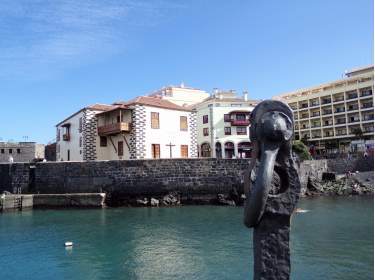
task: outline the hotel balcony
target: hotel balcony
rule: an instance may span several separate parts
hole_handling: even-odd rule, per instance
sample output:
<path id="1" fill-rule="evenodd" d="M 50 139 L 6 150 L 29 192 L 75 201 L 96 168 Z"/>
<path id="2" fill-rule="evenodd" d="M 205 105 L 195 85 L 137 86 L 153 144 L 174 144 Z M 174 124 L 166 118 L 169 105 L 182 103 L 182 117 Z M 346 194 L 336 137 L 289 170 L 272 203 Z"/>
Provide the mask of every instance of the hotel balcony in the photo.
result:
<path id="1" fill-rule="evenodd" d="M 98 128 L 98 132 L 99 136 L 107 136 L 112 135 L 119 134 L 123 132 L 130 132 L 131 128 L 131 123 L 125 122 L 118 122 L 120 123 L 106 124 L 108 125 L 99 126 Z"/>
<path id="2" fill-rule="evenodd" d="M 249 121 L 250 116 L 250 112 L 249 111 L 241 110 L 237 110 L 229 113 L 230 117 L 230 121 L 232 126 L 249 126 L 250 124 L 250 119 Z"/>
<path id="3" fill-rule="evenodd" d="M 248 120 L 238 120 L 232 119 L 231 121 L 231 125 L 234 126 L 246 126 L 250 125 L 250 121 Z"/>

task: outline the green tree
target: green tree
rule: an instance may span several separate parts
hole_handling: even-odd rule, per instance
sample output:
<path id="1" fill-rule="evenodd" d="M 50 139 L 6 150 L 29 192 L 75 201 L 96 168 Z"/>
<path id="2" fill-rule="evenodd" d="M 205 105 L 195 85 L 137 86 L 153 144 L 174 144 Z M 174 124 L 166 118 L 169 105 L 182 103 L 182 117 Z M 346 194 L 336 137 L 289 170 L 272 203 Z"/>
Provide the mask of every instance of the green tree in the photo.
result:
<path id="1" fill-rule="evenodd" d="M 297 140 L 293 142 L 292 147 L 292 151 L 297 154 L 300 159 L 303 160 L 311 160 L 312 158 L 309 152 L 308 147 L 301 141 Z"/>

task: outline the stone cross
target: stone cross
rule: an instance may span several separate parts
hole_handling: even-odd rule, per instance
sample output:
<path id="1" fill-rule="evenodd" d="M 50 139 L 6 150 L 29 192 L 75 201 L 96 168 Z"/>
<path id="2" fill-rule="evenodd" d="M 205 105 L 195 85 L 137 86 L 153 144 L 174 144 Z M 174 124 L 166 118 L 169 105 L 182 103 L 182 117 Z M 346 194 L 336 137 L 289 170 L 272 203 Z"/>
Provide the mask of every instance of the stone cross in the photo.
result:
<path id="1" fill-rule="evenodd" d="M 245 176 L 245 193 L 246 197 L 244 211 L 244 222 L 247 227 L 253 228 L 254 274 L 254 280 L 263 280 L 290 279 L 290 257 L 289 240 L 291 215 L 294 211 L 300 194 L 300 184 L 296 167 L 292 155 L 291 147 L 294 127 L 293 113 L 290 107 L 283 102 L 271 100 L 267 100 L 258 104 L 251 113 L 250 122 L 250 138 L 254 146 L 254 151 L 248 172 Z"/>
<path id="2" fill-rule="evenodd" d="M 169 146 L 170 152 L 170 158 L 172 158 L 172 147 L 176 146 L 174 145 L 170 142 L 169 144 L 166 144 L 166 146 Z"/>

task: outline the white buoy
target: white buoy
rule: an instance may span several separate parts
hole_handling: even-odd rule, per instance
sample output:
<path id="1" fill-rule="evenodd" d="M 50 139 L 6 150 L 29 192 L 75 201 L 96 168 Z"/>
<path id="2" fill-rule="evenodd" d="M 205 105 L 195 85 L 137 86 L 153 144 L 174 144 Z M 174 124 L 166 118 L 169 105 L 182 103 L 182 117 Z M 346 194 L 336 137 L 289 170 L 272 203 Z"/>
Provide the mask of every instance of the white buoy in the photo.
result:
<path id="1" fill-rule="evenodd" d="M 73 242 L 69 241 L 68 241 L 66 242 L 65 243 L 65 247 L 72 247 L 73 246 Z"/>

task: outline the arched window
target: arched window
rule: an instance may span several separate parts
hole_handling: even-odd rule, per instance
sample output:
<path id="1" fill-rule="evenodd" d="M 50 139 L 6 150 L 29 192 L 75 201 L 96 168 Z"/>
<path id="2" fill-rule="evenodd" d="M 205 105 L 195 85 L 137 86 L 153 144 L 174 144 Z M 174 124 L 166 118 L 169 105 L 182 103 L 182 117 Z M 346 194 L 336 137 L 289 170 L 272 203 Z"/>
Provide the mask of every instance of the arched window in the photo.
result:
<path id="1" fill-rule="evenodd" d="M 242 142 L 238 144 L 238 154 L 240 158 L 251 158 L 251 154 L 252 148 L 251 142 Z"/>
<path id="2" fill-rule="evenodd" d="M 226 142 L 224 146 L 225 148 L 225 158 L 234 158 L 235 152 L 234 147 L 234 143 L 230 142 Z"/>
<path id="3" fill-rule="evenodd" d="M 209 143 L 203 143 L 201 146 L 201 157 L 211 157 L 211 148 Z"/>

